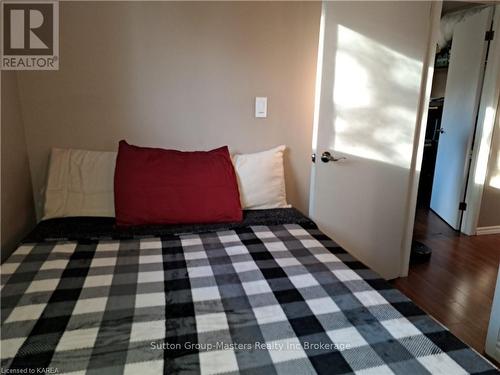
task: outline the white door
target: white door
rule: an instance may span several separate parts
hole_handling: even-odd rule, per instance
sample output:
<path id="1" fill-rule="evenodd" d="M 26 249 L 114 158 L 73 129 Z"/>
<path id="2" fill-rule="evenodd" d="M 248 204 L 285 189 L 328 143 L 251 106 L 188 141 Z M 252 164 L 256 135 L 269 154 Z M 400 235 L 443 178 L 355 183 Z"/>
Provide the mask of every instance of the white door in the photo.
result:
<path id="1" fill-rule="evenodd" d="M 456 25 L 453 36 L 447 80 L 441 125 L 441 134 L 439 140 L 430 207 L 453 228 L 459 231 L 460 227 L 461 212 L 459 208 L 460 202 L 464 200 L 470 153 L 482 84 L 487 43 L 485 39 L 485 33 L 491 27 L 492 8 L 490 7 L 464 20 Z"/>
<path id="2" fill-rule="evenodd" d="M 424 62 L 430 33 L 430 2 L 324 2 L 322 18 L 323 25 L 320 40 L 320 49 L 315 126 L 313 137 L 313 150 L 317 156 L 312 171 L 310 214 L 320 228 L 353 255 L 387 279 L 401 276 L 403 239 L 406 225 L 411 165 Z M 321 162 L 321 154 L 326 151 L 334 156 L 347 158 L 340 161 Z"/>

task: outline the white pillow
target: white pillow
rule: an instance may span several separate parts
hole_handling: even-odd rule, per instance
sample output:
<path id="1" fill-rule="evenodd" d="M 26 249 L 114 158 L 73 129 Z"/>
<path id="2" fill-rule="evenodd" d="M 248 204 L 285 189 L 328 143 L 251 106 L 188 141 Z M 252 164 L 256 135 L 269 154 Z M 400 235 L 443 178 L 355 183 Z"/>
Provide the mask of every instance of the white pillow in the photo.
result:
<path id="1" fill-rule="evenodd" d="M 114 173 L 117 153 L 53 148 L 51 154 L 46 191 L 45 196 L 44 215 L 43 219 L 72 216 L 102 216 L 115 217 L 114 202 Z"/>
<path id="2" fill-rule="evenodd" d="M 261 209 L 290 207 L 287 203 L 286 196 L 283 160 L 283 153 L 287 146 L 281 145 L 270 150 L 251 154 L 237 154 L 232 157 L 238 180 L 241 204 L 243 209 Z"/>

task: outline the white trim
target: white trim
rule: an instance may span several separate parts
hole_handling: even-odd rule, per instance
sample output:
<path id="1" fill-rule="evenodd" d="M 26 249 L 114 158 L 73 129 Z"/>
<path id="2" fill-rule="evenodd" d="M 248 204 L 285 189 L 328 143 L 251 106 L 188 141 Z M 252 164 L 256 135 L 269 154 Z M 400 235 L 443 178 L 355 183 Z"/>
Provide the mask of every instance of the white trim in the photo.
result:
<path id="1" fill-rule="evenodd" d="M 475 145 L 474 145 L 466 197 L 467 209 L 464 214 L 460 231 L 468 235 L 475 235 L 480 210 L 484 184 L 486 178 L 487 168 L 497 108 L 499 102 L 500 92 L 500 35 L 496 35 L 490 44 L 490 48 L 486 70 L 484 76 L 484 83 L 480 100 L 480 105 L 476 130 Z M 493 23 L 496 34 L 500 34 L 500 6 L 496 6 Z"/>
<path id="2" fill-rule="evenodd" d="M 500 225 L 496 225 L 498 226 L 479 227 L 478 227 L 476 231 L 476 235 L 483 235 L 500 234 Z"/>
<path id="3" fill-rule="evenodd" d="M 400 271 L 400 277 L 404 277 L 408 275 L 410 257 L 416 207 L 417 201 L 419 180 L 425 140 L 425 136 L 429 105 L 434 69 L 434 65 L 438 36 L 439 34 L 442 5 L 441 1 L 432 1 L 429 16 L 429 28 L 428 45 L 424 61 L 419 108 L 417 115 L 416 127 L 414 135 L 414 140 L 413 155 L 410 170 L 410 180 L 408 192 L 407 211 L 405 230 L 402 241 L 401 248 L 402 253 Z"/>
<path id="4" fill-rule="evenodd" d="M 323 0 L 321 7 L 320 26 L 318 39 L 317 60 L 315 90 L 315 98 L 313 120 L 313 129 L 311 155 L 316 154 L 316 158 L 318 158 L 317 151 L 317 137 L 319 125 L 319 116 L 321 97 L 324 48 L 325 26 L 325 3 Z M 316 162 L 311 162 L 310 182 L 309 205 L 309 210 L 308 215 L 313 218 L 315 214 L 314 209 L 315 205 L 316 173 Z"/>

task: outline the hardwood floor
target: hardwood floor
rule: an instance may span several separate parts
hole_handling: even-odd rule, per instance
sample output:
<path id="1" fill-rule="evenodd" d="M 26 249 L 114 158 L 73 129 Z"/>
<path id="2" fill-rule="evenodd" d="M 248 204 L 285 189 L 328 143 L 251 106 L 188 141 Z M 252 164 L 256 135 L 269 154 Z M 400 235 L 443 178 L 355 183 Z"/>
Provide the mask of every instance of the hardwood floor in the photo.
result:
<path id="1" fill-rule="evenodd" d="M 432 249 L 432 255 L 430 261 L 426 263 L 410 265 L 409 277 L 392 280 L 393 285 L 413 300 L 416 304 L 443 324 L 456 336 L 479 352 L 484 354 L 484 348 L 492 302 L 500 259 L 500 235 L 467 236 L 461 235 L 453 230 L 432 211 L 419 209 L 417 214 L 414 231 L 414 239 L 423 243 Z"/>

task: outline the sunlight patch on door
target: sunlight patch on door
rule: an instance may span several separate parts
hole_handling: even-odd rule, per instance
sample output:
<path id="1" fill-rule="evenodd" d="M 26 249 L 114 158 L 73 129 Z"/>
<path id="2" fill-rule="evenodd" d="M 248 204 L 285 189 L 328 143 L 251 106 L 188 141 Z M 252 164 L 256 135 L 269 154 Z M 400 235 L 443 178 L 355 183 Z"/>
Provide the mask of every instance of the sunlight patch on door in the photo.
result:
<path id="1" fill-rule="evenodd" d="M 474 183 L 477 185 L 483 185 L 486 178 L 489 155 L 490 148 L 488 143 L 491 142 L 491 138 L 493 130 L 494 125 L 495 109 L 489 106 L 486 109 L 483 124 L 483 130 L 480 141 L 477 161 L 477 165 L 474 177 Z"/>
<path id="2" fill-rule="evenodd" d="M 339 25 L 337 29 L 337 44 L 333 85 L 334 116 L 332 120 L 333 136 L 330 142 L 330 148 L 335 151 L 403 167 L 409 168 L 412 155 L 417 103 L 414 98 L 419 96 L 422 63 L 390 49 L 380 43 L 343 26 Z"/>

